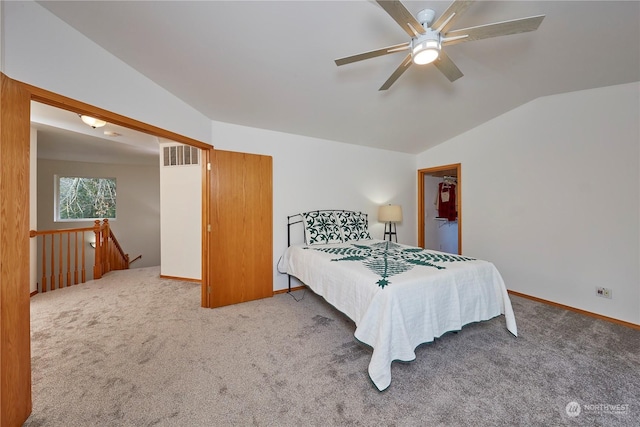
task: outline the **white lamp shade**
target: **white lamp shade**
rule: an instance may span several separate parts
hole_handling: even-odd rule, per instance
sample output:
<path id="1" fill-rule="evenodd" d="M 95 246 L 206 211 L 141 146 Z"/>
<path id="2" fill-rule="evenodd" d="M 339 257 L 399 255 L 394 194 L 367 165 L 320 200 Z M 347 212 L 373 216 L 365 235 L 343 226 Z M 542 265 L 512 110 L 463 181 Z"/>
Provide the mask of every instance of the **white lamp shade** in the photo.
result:
<path id="1" fill-rule="evenodd" d="M 402 210 L 401 206 L 397 205 L 385 205 L 379 207 L 378 216 L 378 220 L 381 222 L 401 222 L 403 217 L 402 216 Z"/>

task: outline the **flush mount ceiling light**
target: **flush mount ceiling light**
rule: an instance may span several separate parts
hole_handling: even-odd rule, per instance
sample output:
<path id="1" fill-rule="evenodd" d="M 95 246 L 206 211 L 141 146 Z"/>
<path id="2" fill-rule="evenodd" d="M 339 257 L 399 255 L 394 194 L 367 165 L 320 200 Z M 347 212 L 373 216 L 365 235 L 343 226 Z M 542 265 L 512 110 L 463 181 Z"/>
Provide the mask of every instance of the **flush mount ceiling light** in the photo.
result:
<path id="1" fill-rule="evenodd" d="M 79 116 L 84 123 L 93 128 L 97 128 L 105 126 L 107 122 L 90 116 L 84 115 L 80 115 L 79 113 Z"/>

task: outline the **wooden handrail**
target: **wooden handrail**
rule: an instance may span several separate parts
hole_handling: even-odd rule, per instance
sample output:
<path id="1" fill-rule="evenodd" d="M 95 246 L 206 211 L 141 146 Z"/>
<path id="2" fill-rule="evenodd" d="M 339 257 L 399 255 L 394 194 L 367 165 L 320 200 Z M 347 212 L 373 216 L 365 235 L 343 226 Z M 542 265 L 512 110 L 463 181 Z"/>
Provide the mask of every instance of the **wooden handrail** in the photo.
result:
<path id="1" fill-rule="evenodd" d="M 124 252 L 116 237 L 112 231 L 113 230 L 109 229 L 109 236 L 111 241 L 113 242 L 114 246 L 120 256 L 115 258 L 117 259 L 121 259 L 123 263 L 124 266 L 125 264 L 125 269 L 128 269 L 130 264 L 129 259 L 129 255 Z M 105 224 L 108 220 L 105 219 Z"/>
<path id="2" fill-rule="evenodd" d="M 93 231 L 95 227 L 86 227 L 82 228 L 72 228 L 64 229 L 48 230 L 42 231 L 34 230 L 30 230 L 29 235 L 30 237 L 34 237 L 43 235 L 60 234 L 65 234 L 71 232 Z"/>
<path id="3" fill-rule="evenodd" d="M 114 270 L 128 269 L 130 264 L 128 254 L 125 253 L 111 229 L 107 218 L 102 221 L 96 220 L 93 227 L 84 227 L 41 231 L 33 230 L 29 232 L 30 237 L 42 236 L 42 263 L 41 292 L 80 283 L 86 282 L 85 254 L 85 232 L 93 232 L 95 236 L 95 244 L 91 244 L 95 249 L 93 273 L 93 279 L 99 279 L 108 272 Z M 50 254 L 47 254 L 48 239 L 50 242 Z M 56 255 L 57 257 L 57 273 L 56 270 Z M 56 250 L 56 235 L 58 240 Z M 47 271 L 47 264 L 51 266 Z"/>

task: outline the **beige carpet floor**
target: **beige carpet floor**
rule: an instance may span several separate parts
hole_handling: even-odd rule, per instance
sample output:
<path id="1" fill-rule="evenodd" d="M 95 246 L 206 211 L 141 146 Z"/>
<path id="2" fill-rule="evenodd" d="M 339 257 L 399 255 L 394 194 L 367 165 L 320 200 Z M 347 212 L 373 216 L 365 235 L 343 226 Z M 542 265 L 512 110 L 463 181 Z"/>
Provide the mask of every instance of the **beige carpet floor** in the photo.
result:
<path id="1" fill-rule="evenodd" d="M 200 285 L 192 283 L 160 279 L 158 267 L 108 273 L 102 280 L 34 296 L 31 301 L 33 410 L 25 426 L 349 426 L 555 426 L 560 425 L 639 426 L 640 418 L 640 331 L 610 323 L 512 296 L 520 336 L 516 339 L 507 332 L 502 316 L 486 322 L 469 325 L 457 334 L 448 334 L 417 349 L 415 362 L 393 364 L 391 387 L 379 393 L 366 375 L 371 350 L 353 339 L 354 323 L 310 291 L 289 294 L 212 310 L 200 308 Z"/>

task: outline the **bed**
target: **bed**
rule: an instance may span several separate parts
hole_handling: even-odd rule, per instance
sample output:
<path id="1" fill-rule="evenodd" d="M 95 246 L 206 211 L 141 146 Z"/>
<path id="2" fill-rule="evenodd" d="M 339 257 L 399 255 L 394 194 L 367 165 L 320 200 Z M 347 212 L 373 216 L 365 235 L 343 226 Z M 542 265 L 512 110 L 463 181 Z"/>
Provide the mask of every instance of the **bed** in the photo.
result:
<path id="1" fill-rule="evenodd" d="M 504 314 L 507 330 L 517 337 L 517 326 L 509 297 L 501 275 L 492 263 L 474 258 L 418 248 L 382 240 L 372 239 L 369 233 L 366 213 L 341 210 L 322 210 L 288 216 L 288 247 L 282 258 L 282 267 L 289 276 L 289 291 L 292 275 L 351 319 L 356 325 L 355 338 L 372 347 L 373 351 L 367 373 L 379 391 L 389 388 L 391 381 L 391 365 L 393 360 L 410 361 L 415 359 L 415 348 L 421 344 L 429 342 L 449 331 L 459 331 L 465 324 L 488 320 Z M 292 227 L 298 224 L 304 229 L 304 242 L 292 244 Z"/>

